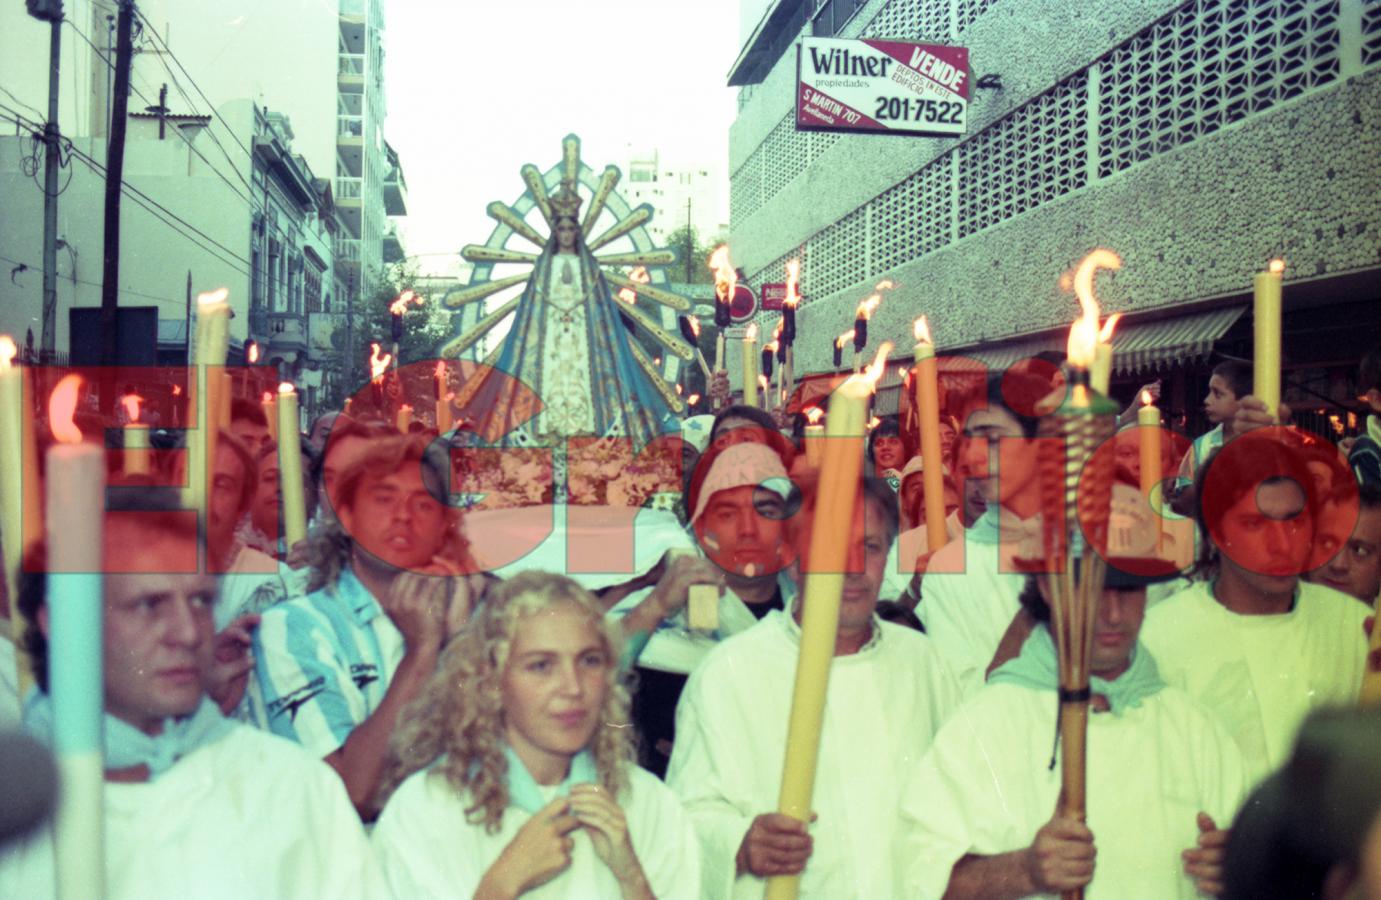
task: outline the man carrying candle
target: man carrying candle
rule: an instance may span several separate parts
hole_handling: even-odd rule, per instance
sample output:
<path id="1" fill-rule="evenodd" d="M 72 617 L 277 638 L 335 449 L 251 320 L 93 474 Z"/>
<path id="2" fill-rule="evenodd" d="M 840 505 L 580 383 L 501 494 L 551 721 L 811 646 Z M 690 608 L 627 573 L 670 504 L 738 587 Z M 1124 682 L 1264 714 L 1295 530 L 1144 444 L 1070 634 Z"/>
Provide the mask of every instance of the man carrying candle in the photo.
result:
<path id="1" fill-rule="evenodd" d="M 302 744 L 310 753 L 327 761 L 339 773 L 356 808 L 367 818 L 376 812 L 373 802 L 389 739 L 400 710 L 416 696 L 433 671 L 444 643 L 462 627 L 482 586 L 462 577 L 479 572 L 460 533 L 458 513 L 446 505 L 446 463 L 429 453 L 425 437 L 375 438 L 360 458 L 341 473 L 331 496 L 336 519 L 313 535 L 306 554 L 312 568 L 307 595 L 267 609 L 254 635 L 255 674 L 250 687 L 252 704 L 262 726 Z"/>
<path id="2" fill-rule="evenodd" d="M 103 640 L 106 873 L 109 897 L 178 898 L 201 896 L 284 897 L 375 897 L 383 890 L 364 835 L 334 774 L 290 743 L 223 718 L 203 690 L 203 672 L 211 665 L 216 578 L 197 571 L 197 540 L 185 514 L 163 511 L 177 504 L 177 496 L 150 489 L 133 497 L 113 495 L 104 523 Z M 49 689 L 47 579 L 31 567 L 20 601 L 38 689 L 30 694 L 25 713 L 26 729 L 39 737 L 51 737 L 54 725 Z M 53 851 L 45 829 L 0 855 L 0 897 L 55 897 Z"/>
<path id="3" fill-rule="evenodd" d="M 677 710 L 677 736 L 667 782 L 680 795 L 701 838 L 703 891 L 706 898 L 761 897 L 769 876 L 800 873 L 803 898 L 893 897 L 894 871 L 900 860 L 893 854 L 893 835 L 899 821 L 896 788 L 905 769 L 915 764 L 956 702 L 958 690 L 926 636 L 874 616 L 888 549 L 896 533 L 895 499 L 887 485 L 869 479 L 864 483 L 851 522 L 835 653 L 829 680 L 813 806 L 818 816 L 810 824 L 776 813 L 795 669 L 800 650 L 800 604 L 796 602 L 717 646 L 691 676 Z M 815 488 L 811 485 L 793 525 L 797 561 L 790 574 L 798 589 L 805 579 L 815 507 Z"/>
<path id="4" fill-rule="evenodd" d="M 1166 681 L 1187 691 L 1209 708 L 1240 746 L 1252 785 L 1284 761 L 1300 724 L 1311 709 L 1326 704 L 1354 704 L 1359 694 L 1367 648 L 1363 624 L 1370 610 L 1354 599 L 1321 584 L 1302 583 L 1299 576 L 1324 560 L 1312 550 L 1314 536 L 1324 502 L 1293 433 L 1281 428 L 1265 428 L 1241 435 L 1209 458 L 1196 481 L 1196 518 L 1200 531 L 1200 581 L 1156 605 L 1148 614 L 1143 638 L 1157 660 Z M 1350 479 L 1338 460 L 1338 482 Z"/>
<path id="5" fill-rule="evenodd" d="M 1010 371 L 1004 375 L 989 375 L 982 391 L 971 395 L 963 405 L 966 426 L 957 456 L 960 479 L 978 481 L 985 505 L 984 514 L 963 534 L 964 539 L 951 541 L 931 556 L 918 561 L 918 576 L 922 576 L 917 614 L 967 694 L 977 690 L 1000 642 L 1018 611 L 1023 576 L 1012 567 L 1012 557 L 1020 540 L 1035 523 L 1040 501 L 1037 464 L 1033 441 L 1039 422 L 1033 414 L 1050 389 L 1048 381 L 1035 375 Z"/>
<path id="6" fill-rule="evenodd" d="M 1155 557 L 1156 535 L 1153 522 L 1130 484 L 1119 484 L 1122 502 L 1115 501 L 1106 581 L 1098 607 L 1090 659 L 1092 703 L 1087 752 L 1087 824 L 1055 814 L 1062 781 L 1059 765 L 1051 765 L 1051 740 L 1058 726 L 1056 646 L 1051 638 L 1048 578 L 1026 575 L 1020 603 L 1037 624 L 1017 656 L 994 671 L 986 684 L 945 726 L 903 789 L 902 857 L 909 866 L 895 896 L 998 900 L 1084 888 L 1089 898 L 1188 898 L 1221 892 L 1226 831 L 1245 790 L 1243 766 L 1237 747 L 1211 716 L 1184 692 L 1164 685 L 1151 654 L 1137 641 L 1145 610 L 1147 585 L 1175 576 L 1174 564 Z M 1038 538 L 1017 556 L 1040 557 Z"/>

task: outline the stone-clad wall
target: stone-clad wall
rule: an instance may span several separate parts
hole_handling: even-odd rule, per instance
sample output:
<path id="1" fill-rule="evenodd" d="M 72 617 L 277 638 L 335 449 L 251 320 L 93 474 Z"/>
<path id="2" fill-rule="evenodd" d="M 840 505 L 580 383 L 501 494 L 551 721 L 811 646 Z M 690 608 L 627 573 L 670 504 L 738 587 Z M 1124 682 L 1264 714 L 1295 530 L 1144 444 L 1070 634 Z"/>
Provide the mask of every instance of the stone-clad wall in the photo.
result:
<path id="1" fill-rule="evenodd" d="M 854 305 L 880 276 L 893 276 L 902 286 L 880 307 L 870 345 L 888 337 L 909 353 L 911 318 L 926 311 L 942 345 L 957 348 L 1056 326 L 1073 318 L 1078 304 L 1056 287 L 1057 277 L 1093 246 L 1110 246 L 1124 255 L 1124 271 L 1099 279 L 1100 296 L 1109 310 L 1149 310 L 1246 290 L 1252 272 L 1275 254 L 1288 259 L 1287 282 L 1381 266 L 1381 68 L 1381 17 L 1350 2 L 1279 2 L 1268 19 L 1248 19 L 1217 0 L 1198 0 L 1177 8 L 1148 3 L 1104 3 L 1108 15 L 1066 12 L 1066 4 L 997 0 L 982 11 L 958 40 L 971 48 L 975 72 L 1000 71 L 1005 87 L 998 97 L 978 92 L 965 140 L 784 133 L 780 118 L 789 110 L 795 63 L 784 59 L 745 106 L 733 133 L 737 190 L 758 153 L 795 146 L 785 159 L 800 171 L 789 180 L 778 170 L 758 209 L 734 218 L 730 244 L 753 284 L 775 280 L 786 257 L 801 255 L 807 304 L 802 311 L 797 370 L 829 369 L 829 337 L 851 326 Z M 939 8 L 943 0 L 894 0 L 866 7 L 850 25 L 854 32 L 900 5 Z M 747 153 L 740 137 L 765 134 Z"/>

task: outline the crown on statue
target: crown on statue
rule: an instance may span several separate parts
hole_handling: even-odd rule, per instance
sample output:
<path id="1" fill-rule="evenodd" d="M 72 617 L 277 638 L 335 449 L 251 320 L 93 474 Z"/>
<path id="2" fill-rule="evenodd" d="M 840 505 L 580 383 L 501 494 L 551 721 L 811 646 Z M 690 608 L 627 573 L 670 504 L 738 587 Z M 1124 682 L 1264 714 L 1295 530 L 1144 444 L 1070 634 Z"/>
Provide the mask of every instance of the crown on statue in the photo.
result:
<path id="1" fill-rule="evenodd" d="M 569 217 L 573 218 L 577 216 L 582 202 L 579 195 L 570 183 L 563 182 L 560 187 L 550 198 L 550 204 L 555 216 L 560 217 Z"/>

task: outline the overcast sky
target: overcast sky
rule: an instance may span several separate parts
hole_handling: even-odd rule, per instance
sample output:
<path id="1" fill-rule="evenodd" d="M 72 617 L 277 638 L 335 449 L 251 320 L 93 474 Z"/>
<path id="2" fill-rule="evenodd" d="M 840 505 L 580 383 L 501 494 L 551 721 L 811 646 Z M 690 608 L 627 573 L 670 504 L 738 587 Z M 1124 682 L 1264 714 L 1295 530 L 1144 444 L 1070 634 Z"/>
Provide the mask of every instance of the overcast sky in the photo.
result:
<path id="1" fill-rule="evenodd" d="M 483 210 L 490 200 L 514 201 L 522 190 L 518 167 L 531 161 L 545 171 L 559 159 L 561 138 L 573 131 L 581 137 L 584 162 L 598 170 L 611 163 L 624 169 L 628 146 L 659 150 L 665 160 L 715 164 L 725 180 L 720 193 L 727 205 L 727 134 L 735 113 L 735 91 L 724 86 L 726 75 L 738 52 L 739 0 L 709 0 L 693 4 L 668 0 L 509 0 L 457 3 L 452 0 L 390 0 L 386 8 L 387 137 L 401 157 L 409 191 L 405 238 L 409 255 L 456 252 L 464 243 L 485 241 L 493 224 Z M 444 256 L 419 257 L 423 271 L 436 271 L 448 263 Z"/>

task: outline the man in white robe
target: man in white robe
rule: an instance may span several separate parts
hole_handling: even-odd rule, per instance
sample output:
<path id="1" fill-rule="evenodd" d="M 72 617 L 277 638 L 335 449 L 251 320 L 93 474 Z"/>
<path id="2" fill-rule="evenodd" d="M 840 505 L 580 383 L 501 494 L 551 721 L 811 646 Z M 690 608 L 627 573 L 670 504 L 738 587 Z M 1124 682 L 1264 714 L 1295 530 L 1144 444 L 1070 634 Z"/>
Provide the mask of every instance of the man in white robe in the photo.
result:
<path id="1" fill-rule="evenodd" d="M 982 900 L 1050 895 L 1083 886 L 1086 897 L 1124 900 L 1198 897 L 1198 891 L 1219 892 L 1227 826 L 1244 791 L 1242 764 L 1234 743 L 1193 699 L 1160 681 L 1152 655 L 1136 643 L 1145 609 L 1145 582 L 1112 569 L 1099 607 L 1091 659 L 1093 702 L 1087 731 L 1087 824 L 1056 814 L 1062 775 L 1051 745 L 1059 727 L 1055 646 L 1046 625 L 1037 625 L 1017 658 L 993 672 L 988 682 L 945 724 L 920 768 L 908 779 L 903 794 L 898 854 L 908 865 L 895 896 Z M 1048 620 L 1049 609 L 1032 578 L 1021 600 L 1037 620 Z"/>
<path id="2" fill-rule="evenodd" d="M 1314 531 L 1323 499 L 1309 496 L 1313 479 L 1299 454 L 1276 435 L 1253 431 L 1236 439 L 1208 463 L 1198 491 L 1204 544 L 1212 550 L 1212 577 L 1158 603 L 1147 617 L 1144 639 L 1159 663 L 1166 681 L 1187 691 L 1212 712 L 1240 746 L 1252 785 L 1284 762 L 1306 713 L 1319 706 L 1356 704 L 1368 648 L 1363 624 L 1370 610 L 1351 597 L 1323 585 L 1303 582 L 1298 573 L 1310 570 Z"/>
<path id="3" fill-rule="evenodd" d="M 292 743 L 223 718 L 203 691 L 202 678 L 210 663 L 216 581 L 196 570 L 197 544 L 180 517 L 142 511 L 132 516 L 113 513 L 106 516 L 105 557 L 118 560 L 122 574 L 105 575 L 104 634 L 104 825 L 107 896 L 114 900 L 187 897 L 365 898 L 380 897 L 383 886 L 358 819 L 335 773 Z M 0 854 L 0 896 L 37 900 L 56 896 L 53 845 L 44 828 Z M 47 694 L 47 614 L 41 581 L 35 576 L 20 605 L 29 626 L 39 690 L 31 693 L 25 708 L 25 726 L 37 737 L 51 739 L 54 712 Z"/>
<path id="4" fill-rule="evenodd" d="M 888 549 L 896 533 L 896 504 L 887 485 L 870 481 L 855 512 L 836 648 L 828 689 L 812 808 L 818 817 L 809 826 L 776 813 L 800 637 L 799 610 L 773 612 L 752 628 L 718 645 L 691 676 L 677 710 L 677 736 L 667 781 L 683 800 L 700 837 L 704 897 L 762 897 L 768 876 L 801 873 L 801 896 L 841 900 L 890 896 L 895 877 L 891 838 L 898 823 L 897 788 L 903 772 L 916 765 L 957 698 L 957 687 L 925 635 L 878 620 L 874 613 Z M 795 543 L 798 553 L 808 552 L 811 508 L 808 498 Z M 798 560 L 795 577 L 809 564 Z"/>

